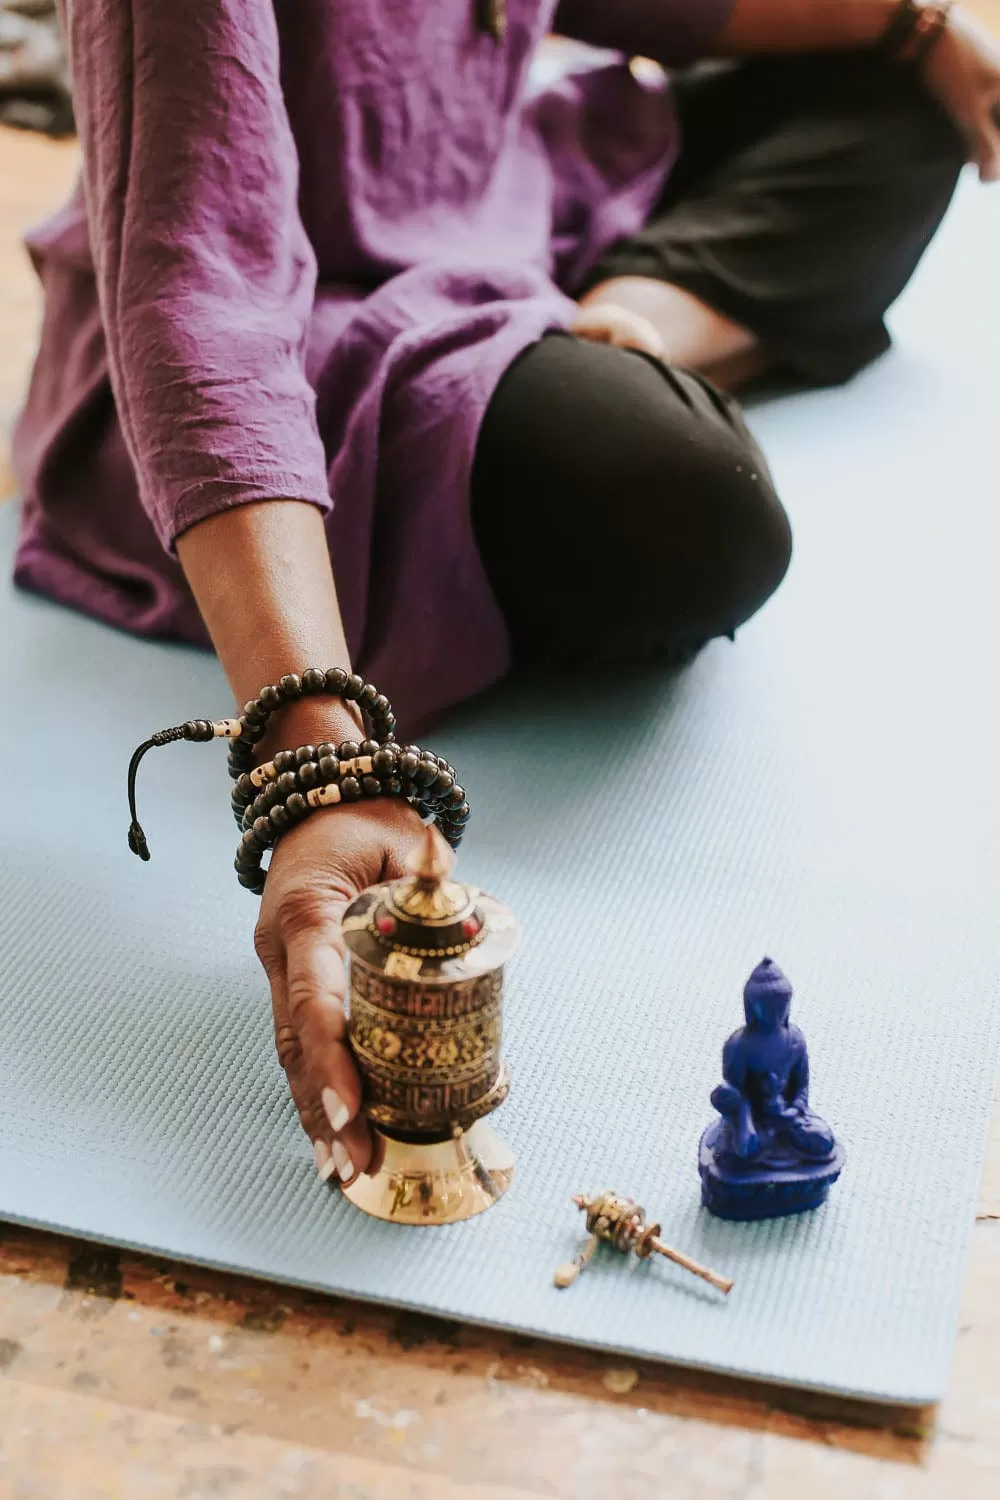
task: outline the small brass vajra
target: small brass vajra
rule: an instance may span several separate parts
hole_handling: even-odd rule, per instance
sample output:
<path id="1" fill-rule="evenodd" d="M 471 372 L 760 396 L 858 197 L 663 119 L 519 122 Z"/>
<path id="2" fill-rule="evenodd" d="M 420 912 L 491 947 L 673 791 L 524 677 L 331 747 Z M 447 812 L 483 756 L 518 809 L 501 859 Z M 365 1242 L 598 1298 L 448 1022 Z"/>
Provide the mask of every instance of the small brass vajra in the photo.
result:
<path id="1" fill-rule="evenodd" d="M 605 1192 L 591 1199 L 581 1195 L 575 1196 L 573 1202 L 587 1215 L 586 1226 L 590 1237 L 576 1258 L 558 1269 L 554 1278 L 556 1287 L 569 1287 L 585 1269 L 602 1240 L 623 1254 L 635 1253 L 641 1260 L 656 1254 L 666 1258 L 707 1282 L 726 1295 L 732 1290 L 734 1282 L 665 1244 L 660 1238 L 660 1224 L 646 1225 L 645 1210 L 637 1203 L 612 1192 Z"/>

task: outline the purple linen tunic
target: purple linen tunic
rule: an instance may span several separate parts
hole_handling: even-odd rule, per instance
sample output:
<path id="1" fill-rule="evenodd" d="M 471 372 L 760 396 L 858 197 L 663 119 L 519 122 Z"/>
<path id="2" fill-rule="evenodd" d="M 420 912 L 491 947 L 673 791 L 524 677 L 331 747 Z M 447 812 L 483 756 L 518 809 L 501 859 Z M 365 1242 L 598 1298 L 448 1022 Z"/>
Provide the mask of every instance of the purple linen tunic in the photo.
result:
<path id="1" fill-rule="evenodd" d="M 640 227 L 677 152 L 668 91 L 643 89 L 621 63 L 592 69 L 529 98 L 529 64 L 556 11 L 555 0 L 509 0 L 509 29 L 502 45 L 478 29 L 472 0 L 62 0 L 84 159 L 83 183 L 69 205 L 28 239 L 46 297 L 41 345 L 13 453 L 25 503 L 16 580 L 116 625 L 159 638 L 205 641 L 204 627 L 171 549 L 177 535 L 229 505 L 284 496 L 324 509 L 346 633 L 355 664 L 393 697 L 402 724 L 413 725 L 491 684 L 508 666 L 508 638 L 470 531 L 467 485 L 480 421 L 501 374 L 523 348 L 573 319 L 573 285 L 605 244 Z M 593 44 L 679 64 L 710 52 L 732 0 L 562 0 L 558 28 Z"/>

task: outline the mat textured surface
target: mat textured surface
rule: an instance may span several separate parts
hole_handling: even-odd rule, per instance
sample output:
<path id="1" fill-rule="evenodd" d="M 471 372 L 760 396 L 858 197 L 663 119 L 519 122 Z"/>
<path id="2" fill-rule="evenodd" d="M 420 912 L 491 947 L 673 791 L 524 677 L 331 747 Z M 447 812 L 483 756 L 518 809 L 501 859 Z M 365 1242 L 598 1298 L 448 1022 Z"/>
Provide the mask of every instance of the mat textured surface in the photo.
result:
<path id="1" fill-rule="evenodd" d="M 785 589 L 733 646 L 716 644 L 683 676 L 546 690 L 514 685 L 448 724 L 434 742 L 458 764 L 477 810 L 461 869 L 519 910 L 527 937 L 509 984 L 507 1053 L 515 1088 L 497 1121 L 519 1153 L 516 1186 L 489 1215 L 449 1230 L 407 1230 L 370 1222 L 318 1185 L 272 1053 L 267 992 L 250 947 L 255 905 L 231 875 L 234 842 L 222 748 L 171 746 L 144 766 L 140 806 L 155 858 L 143 867 L 125 849 L 124 772 L 132 746 L 154 728 L 230 706 L 217 664 L 196 653 L 138 643 L 3 587 L 0 602 L 3 815 L 0 821 L 0 1216 L 307 1285 L 664 1359 L 900 1402 L 931 1400 L 944 1390 L 1000 1042 L 1000 810 L 995 789 L 997 631 L 996 375 L 1000 338 L 991 285 L 1000 245 L 1000 200 L 968 185 L 895 321 L 898 350 L 846 390 L 797 396 L 754 413 L 797 530 L 797 559 Z M 744 1226 L 713 1221 L 700 1210 L 695 1152 L 746 973 L 768 951 L 797 984 L 795 1015 L 812 1049 L 815 1103 L 845 1141 L 848 1167 L 826 1206 L 807 1218 Z M 638 1195 L 676 1244 L 737 1278 L 728 1302 L 671 1267 L 600 1258 L 572 1292 L 556 1292 L 551 1275 L 581 1239 L 569 1193 L 605 1187 Z M 9 506 L 0 515 L 4 572 L 17 522 Z"/>

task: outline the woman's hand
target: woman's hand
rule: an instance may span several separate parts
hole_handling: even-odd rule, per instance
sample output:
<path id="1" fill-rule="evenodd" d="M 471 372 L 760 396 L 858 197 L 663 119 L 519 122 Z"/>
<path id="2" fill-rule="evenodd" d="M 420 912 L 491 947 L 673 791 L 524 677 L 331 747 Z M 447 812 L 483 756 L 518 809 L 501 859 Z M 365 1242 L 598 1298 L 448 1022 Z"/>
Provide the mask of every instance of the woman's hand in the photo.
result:
<path id="1" fill-rule="evenodd" d="M 368 885 L 405 875 L 405 858 L 421 835 L 422 825 L 414 810 L 399 800 L 387 799 L 317 812 L 281 839 L 272 855 L 254 943 L 271 985 L 277 1051 L 303 1125 L 314 1145 L 317 1167 L 325 1181 L 335 1174 L 346 1184 L 366 1169 L 371 1159 L 372 1143 L 368 1127 L 360 1113 L 361 1085 L 348 1043 L 345 1010 L 345 946 L 340 923 L 347 906 Z"/>
<path id="2" fill-rule="evenodd" d="M 987 182 L 1000 180 L 1000 46 L 982 23 L 962 9 L 956 8 L 923 66 L 924 77 L 928 88 L 968 141 L 971 159 L 977 165 L 981 180 Z"/>

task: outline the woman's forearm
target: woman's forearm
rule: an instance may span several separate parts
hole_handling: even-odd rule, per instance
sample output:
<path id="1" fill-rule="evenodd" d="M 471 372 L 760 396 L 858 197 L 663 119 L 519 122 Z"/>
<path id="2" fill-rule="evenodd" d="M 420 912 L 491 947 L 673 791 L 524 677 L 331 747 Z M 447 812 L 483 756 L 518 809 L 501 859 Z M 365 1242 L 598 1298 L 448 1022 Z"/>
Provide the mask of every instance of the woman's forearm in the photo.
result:
<path id="1" fill-rule="evenodd" d="M 322 513 L 314 505 L 284 499 L 236 506 L 196 524 L 177 539 L 178 555 L 239 706 L 255 696 L 263 685 L 309 666 L 349 665 L 348 649 L 339 611 Z M 275 719 L 274 732 L 279 741 L 266 749 L 354 737 L 359 724 L 345 704 L 329 698 L 305 698 L 285 708 Z"/>
<path id="2" fill-rule="evenodd" d="M 868 47 L 876 44 L 886 32 L 898 7 L 898 0 L 734 0 L 730 16 L 719 38 L 718 53 L 724 57 L 759 53 L 806 52 Z"/>

